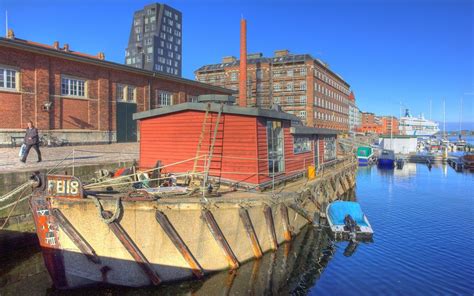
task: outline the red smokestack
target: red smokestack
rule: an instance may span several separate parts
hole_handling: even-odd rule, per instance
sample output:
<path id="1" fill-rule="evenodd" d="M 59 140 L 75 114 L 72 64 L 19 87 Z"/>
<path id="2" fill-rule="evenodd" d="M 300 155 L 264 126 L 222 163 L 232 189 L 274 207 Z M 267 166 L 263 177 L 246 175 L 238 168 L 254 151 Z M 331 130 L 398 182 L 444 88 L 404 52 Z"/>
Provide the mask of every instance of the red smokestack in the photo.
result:
<path id="1" fill-rule="evenodd" d="M 246 20 L 242 18 L 241 20 L 240 41 L 240 69 L 239 92 L 239 106 L 243 107 L 247 107 L 247 57 L 246 34 Z"/>

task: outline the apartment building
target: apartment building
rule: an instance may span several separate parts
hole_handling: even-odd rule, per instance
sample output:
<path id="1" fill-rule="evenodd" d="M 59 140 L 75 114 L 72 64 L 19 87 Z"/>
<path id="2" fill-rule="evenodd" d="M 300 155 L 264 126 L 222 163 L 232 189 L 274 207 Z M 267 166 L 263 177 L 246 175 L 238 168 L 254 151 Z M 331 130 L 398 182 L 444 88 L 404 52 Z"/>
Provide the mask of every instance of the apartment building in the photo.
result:
<path id="1" fill-rule="evenodd" d="M 287 50 L 276 50 L 273 57 L 264 57 L 262 53 L 247 54 L 247 106 L 254 106 L 264 108 L 270 108 L 275 104 L 279 105 L 284 111 L 298 116 L 306 125 L 321 128 L 335 129 L 346 133 L 349 129 L 349 105 L 350 85 L 340 76 L 331 70 L 328 64 L 307 54 L 292 54 Z M 240 61 L 231 55 L 223 58 L 221 63 L 202 66 L 195 71 L 195 78 L 200 82 L 239 91 Z"/>
<path id="2" fill-rule="evenodd" d="M 128 45 L 125 55 L 125 62 L 127 65 L 151 71 L 155 71 L 177 76 L 182 76 L 182 16 L 181 12 L 167 5 L 156 3 L 145 6 L 142 10 L 135 11 L 130 32 Z"/>

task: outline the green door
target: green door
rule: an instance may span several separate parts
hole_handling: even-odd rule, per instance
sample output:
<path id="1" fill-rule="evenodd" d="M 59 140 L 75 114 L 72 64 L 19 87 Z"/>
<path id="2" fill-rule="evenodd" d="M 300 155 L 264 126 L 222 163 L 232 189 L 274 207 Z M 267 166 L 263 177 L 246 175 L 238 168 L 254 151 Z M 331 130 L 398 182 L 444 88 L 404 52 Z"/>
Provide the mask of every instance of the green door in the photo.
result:
<path id="1" fill-rule="evenodd" d="M 117 102 L 116 122 L 117 134 L 117 142 L 137 142 L 137 125 L 135 120 L 133 120 L 133 114 L 136 113 L 137 105 L 134 103 Z"/>

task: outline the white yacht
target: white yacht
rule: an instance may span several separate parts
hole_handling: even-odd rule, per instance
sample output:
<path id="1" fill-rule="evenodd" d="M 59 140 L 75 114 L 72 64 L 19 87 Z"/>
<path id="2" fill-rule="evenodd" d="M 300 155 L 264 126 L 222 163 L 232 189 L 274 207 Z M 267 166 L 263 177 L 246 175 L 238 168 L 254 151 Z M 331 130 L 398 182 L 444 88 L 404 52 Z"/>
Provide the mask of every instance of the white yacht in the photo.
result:
<path id="1" fill-rule="evenodd" d="M 438 123 L 425 119 L 422 114 L 418 117 L 412 117 L 410 114 L 409 109 L 405 109 L 405 116 L 401 117 L 399 125 L 400 133 L 401 135 L 422 136 L 430 136 L 435 134 L 440 131 Z"/>

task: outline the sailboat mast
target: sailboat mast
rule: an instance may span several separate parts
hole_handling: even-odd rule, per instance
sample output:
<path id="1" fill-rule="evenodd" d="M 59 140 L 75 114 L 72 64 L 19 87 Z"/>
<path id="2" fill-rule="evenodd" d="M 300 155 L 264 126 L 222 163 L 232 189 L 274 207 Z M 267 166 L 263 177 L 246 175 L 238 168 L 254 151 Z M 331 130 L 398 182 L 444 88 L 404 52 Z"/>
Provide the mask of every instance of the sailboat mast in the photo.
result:
<path id="1" fill-rule="evenodd" d="M 463 97 L 461 97 L 460 115 L 459 130 L 459 135 L 461 135 L 462 128 L 462 124 L 463 110 Z"/>
<path id="2" fill-rule="evenodd" d="M 391 142 L 391 150 L 393 150 L 393 116 L 391 116 L 391 125 L 390 129 L 391 139 L 390 144 Z"/>
<path id="3" fill-rule="evenodd" d="M 445 98 L 443 101 L 443 133 L 445 138 L 446 136 L 446 111 L 445 106 L 446 108 L 445 102 Z"/>

